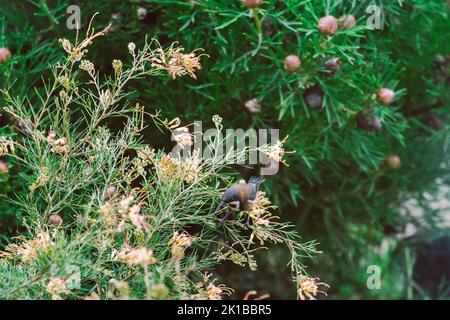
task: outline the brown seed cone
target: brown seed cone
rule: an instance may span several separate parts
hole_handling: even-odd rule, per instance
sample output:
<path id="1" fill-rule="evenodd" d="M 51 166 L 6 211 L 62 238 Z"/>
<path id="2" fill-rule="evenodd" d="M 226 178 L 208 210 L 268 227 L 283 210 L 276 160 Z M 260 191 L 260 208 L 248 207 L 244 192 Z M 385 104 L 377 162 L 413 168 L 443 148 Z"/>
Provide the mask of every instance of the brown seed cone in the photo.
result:
<path id="1" fill-rule="evenodd" d="M 326 74 L 330 75 L 334 75 L 340 68 L 340 59 L 338 58 L 330 58 L 324 63 L 323 67 L 330 72 L 323 72 Z"/>
<path id="2" fill-rule="evenodd" d="M 441 119 L 437 116 L 433 114 L 428 114 L 422 118 L 422 122 L 429 127 L 437 131 L 441 131 L 444 127 L 444 125 Z"/>
<path id="3" fill-rule="evenodd" d="M 364 111 L 363 111 L 358 114 L 356 119 L 358 128 L 365 131 L 377 131 L 381 130 L 382 126 L 381 122 L 378 117 L 371 113 L 367 110 L 366 110 Z"/>
<path id="4" fill-rule="evenodd" d="M 318 109 L 322 108 L 323 104 L 323 98 L 324 94 L 321 88 L 317 86 L 316 86 L 309 88 L 304 92 L 303 96 L 305 103 L 309 109 Z"/>

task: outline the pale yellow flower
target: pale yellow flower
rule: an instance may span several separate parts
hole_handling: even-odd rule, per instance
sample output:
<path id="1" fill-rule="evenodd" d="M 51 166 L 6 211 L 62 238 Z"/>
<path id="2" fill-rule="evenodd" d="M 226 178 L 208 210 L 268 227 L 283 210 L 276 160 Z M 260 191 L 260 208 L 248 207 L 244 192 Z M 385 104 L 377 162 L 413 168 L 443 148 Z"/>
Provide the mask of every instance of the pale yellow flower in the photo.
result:
<path id="1" fill-rule="evenodd" d="M 29 190 L 32 192 L 41 187 L 45 186 L 49 180 L 49 172 L 48 168 L 44 167 L 41 167 L 39 170 L 39 174 L 36 180 L 29 186 Z"/>
<path id="2" fill-rule="evenodd" d="M 100 102 L 104 108 L 105 109 L 106 109 L 111 106 L 114 102 L 114 98 L 109 89 L 105 90 L 101 90 L 99 98 Z"/>
<path id="3" fill-rule="evenodd" d="M 69 40 L 62 38 L 64 39 L 59 39 L 59 41 L 61 44 L 63 48 L 67 53 L 71 53 L 72 52 L 72 48 L 71 44 Z"/>
<path id="4" fill-rule="evenodd" d="M 137 156 L 138 154 L 139 159 L 146 161 L 152 162 L 155 156 L 155 150 L 152 148 L 148 146 L 144 146 L 146 147 L 140 148 L 137 152 Z"/>
<path id="5" fill-rule="evenodd" d="M 49 144 L 51 147 L 51 151 L 54 153 L 58 154 L 62 154 L 67 152 L 71 149 L 68 143 L 66 138 L 64 137 L 57 138 L 56 134 L 53 130 L 48 133 L 46 140 Z"/>
<path id="6" fill-rule="evenodd" d="M 178 76 L 183 76 L 187 74 L 196 79 L 196 75 L 195 73 L 196 69 L 201 69 L 200 58 L 201 56 L 196 55 L 195 51 L 188 54 L 183 54 L 184 48 L 181 47 L 177 48 L 170 47 L 167 51 L 161 50 L 163 49 L 158 50 L 159 56 L 152 59 L 152 66 L 158 69 L 166 70 L 170 76 L 174 79 Z"/>
<path id="7" fill-rule="evenodd" d="M 166 127 L 170 129 L 174 129 L 178 127 L 180 125 L 181 121 L 179 117 L 177 117 L 173 119 L 169 122 L 166 121 L 168 120 L 164 121 L 167 122 L 166 125 Z"/>
<path id="8" fill-rule="evenodd" d="M 135 54 L 135 50 L 136 46 L 135 43 L 131 42 L 128 45 L 128 49 L 130 53 L 130 54 L 134 55 Z"/>
<path id="9" fill-rule="evenodd" d="M 280 162 L 286 165 L 288 165 L 287 164 L 283 158 L 286 153 L 290 153 L 291 152 L 286 152 L 283 146 L 286 141 L 288 137 L 287 137 L 282 140 L 278 140 L 275 144 L 271 145 L 263 146 L 261 150 L 268 158 L 276 162 Z"/>
<path id="10" fill-rule="evenodd" d="M 132 224 L 139 230 L 143 229 L 148 231 L 149 227 L 149 226 L 146 220 L 148 217 L 148 215 L 144 215 L 140 214 L 141 209 L 140 205 L 135 204 L 131 207 L 128 212 L 128 217 Z"/>
<path id="11" fill-rule="evenodd" d="M 130 206 L 134 200 L 134 195 L 132 194 L 129 195 L 124 197 L 120 201 L 118 205 L 119 213 L 123 213 L 127 212 Z"/>
<path id="12" fill-rule="evenodd" d="M 46 139 L 48 143 L 54 143 L 56 138 L 56 134 L 55 131 L 52 130 L 50 131 L 49 132 Z"/>
<path id="13" fill-rule="evenodd" d="M 0 156 L 4 156 L 14 152 L 14 150 L 15 150 L 13 141 L 8 138 L 2 136 L 1 138 L 0 136 Z"/>
<path id="14" fill-rule="evenodd" d="M 261 245 L 263 245 L 265 240 L 269 240 L 273 242 L 282 242 L 282 239 L 268 228 L 268 226 L 275 223 L 273 220 L 280 218 L 271 214 L 270 210 L 276 208 L 276 206 L 272 205 L 269 199 L 266 197 L 264 192 L 259 191 L 255 199 L 251 204 L 251 209 L 247 212 L 252 222 L 252 233 L 249 239 L 252 243 L 254 238 L 258 239 Z"/>
<path id="15" fill-rule="evenodd" d="M 37 257 L 39 253 L 46 253 L 50 251 L 54 246 L 54 242 L 52 241 L 48 232 L 41 232 L 36 235 L 36 237 L 30 240 L 21 237 L 22 243 L 18 244 L 11 244 L 6 247 L 5 252 L 2 252 L 0 255 L 6 258 L 10 258 L 19 257 L 23 263 L 29 263 L 33 261 Z"/>
<path id="16" fill-rule="evenodd" d="M 261 101 L 255 98 L 254 98 L 245 102 L 245 107 L 250 114 L 256 114 L 261 112 Z"/>
<path id="17" fill-rule="evenodd" d="M 117 221 L 117 217 L 115 213 L 115 211 L 112 205 L 108 203 L 107 203 L 103 205 L 98 209 L 98 213 L 102 216 L 104 222 L 108 225 L 114 225 Z"/>
<path id="18" fill-rule="evenodd" d="M 88 51 L 86 48 L 91 44 L 94 39 L 105 34 L 110 25 L 100 32 L 94 33 L 94 31 L 91 27 L 92 21 L 95 16 L 95 14 L 91 19 L 89 24 L 87 33 L 87 37 L 80 42 L 74 45 L 71 44 L 70 41 L 64 38 L 59 40 L 65 52 L 69 54 L 68 56 L 69 60 L 74 61 L 80 61 L 82 58 Z"/>
<path id="19" fill-rule="evenodd" d="M 317 282 L 315 281 L 320 279 L 318 278 L 314 278 L 301 275 L 300 276 L 300 284 L 298 290 L 298 294 L 301 300 L 305 300 L 307 298 L 310 300 L 316 300 L 317 293 L 322 293 L 326 295 L 327 295 L 325 292 L 318 290 L 318 287 L 322 285 L 323 286 L 329 287 L 329 285 L 325 283 L 321 282 Z"/>
<path id="20" fill-rule="evenodd" d="M 185 247 L 187 247 L 191 245 L 193 241 L 193 237 L 189 235 L 186 231 L 184 231 L 180 233 L 178 232 L 174 232 L 174 233 L 170 241 L 169 240 L 169 245 L 172 244 L 176 244 Z"/>
<path id="21" fill-rule="evenodd" d="M 59 277 L 51 277 L 47 285 L 46 286 L 46 291 L 51 294 L 51 299 L 54 300 L 62 300 L 61 294 L 69 294 L 70 292 L 67 287 L 66 282 L 63 278 Z"/>
<path id="22" fill-rule="evenodd" d="M 125 281 L 123 281 L 112 278 L 109 282 L 110 285 L 112 290 L 119 294 L 119 298 L 122 299 L 128 300 L 129 296 L 130 288 L 127 282 Z"/>
<path id="23" fill-rule="evenodd" d="M 115 59 L 114 59 L 112 63 L 113 68 L 115 72 L 116 76 L 118 76 L 122 73 L 123 65 L 121 60 Z"/>
<path id="24" fill-rule="evenodd" d="M 175 129 L 172 134 L 174 135 L 173 136 L 178 145 L 183 146 L 192 146 L 193 144 L 193 137 L 188 128 L 184 127 L 182 127 Z"/>
<path id="25" fill-rule="evenodd" d="M 234 291 L 234 290 L 228 287 L 227 287 L 223 284 L 217 285 L 217 286 L 214 284 L 215 280 L 213 280 L 213 281 L 209 283 L 206 289 L 207 296 L 209 300 L 222 300 L 222 296 L 225 295 L 230 296 Z"/>
<path id="26" fill-rule="evenodd" d="M 125 263 L 131 266 L 134 265 L 140 265 L 144 267 L 156 263 L 156 259 L 153 256 L 153 252 L 151 249 L 143 247 L 137 248 L 132 248 L 125 246 L 115 255 L 114 259 L 121 262 Z"/>
<path id="27" fill-rule="evenodd" d="M 171 252 L 173 259 L 177 262 L 179 262 L 184 256 L 184 252 L 186 247 L 188 247 L 192 244 L 193 240 L 193 238 L 185 231 L 184 231 L 180 233 L 178 232 L 174 232 L 174 233 L 170 241 L 169 240 L 169 245 L 171 245 Z"/>
<path id="28" fill-rule="evenodd" d="M 87 60 L 82 60 L 79 67 L 83 70 L 89 73 L 91 76 L 94 75 L 95 69 L 94 64 L 91 62 Z"/>

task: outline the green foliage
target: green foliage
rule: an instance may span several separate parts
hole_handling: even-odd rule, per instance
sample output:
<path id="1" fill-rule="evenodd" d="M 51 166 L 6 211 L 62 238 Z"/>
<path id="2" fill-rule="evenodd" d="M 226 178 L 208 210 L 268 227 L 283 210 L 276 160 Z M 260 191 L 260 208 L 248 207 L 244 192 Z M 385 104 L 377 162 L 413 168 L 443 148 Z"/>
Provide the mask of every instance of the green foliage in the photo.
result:
<path id="1" fill-rule="evenodd" d="M 113 59 L 126 60 L 128 42 L 133 41 L 142 48 L 146 34 L 155 36 L 164 47 L 177 40 L 189 51 L 202 47 L 209 57 L 202 57 L 202 69 L 195 79 L 147 79 L 129 83 L 134 90 L 129 96 L 152 113 L 160 109 L 164 118 L 181 117 L 186 123 L 201 119 L 208 125 L 213 115 L 220 114 L 225 128 L 279 128 L 283 137 L 289 135 L 285 148 L 294 151 L 288 158 L 289 167 L 283 166 L 276 176 L 268 177 L 264 187 L 283 217 L 294 222 L 304 239 L 318 239 L 323 253 L 311 269 L 332 286 L 328 293 L 334 297 L 408 298 L 428 296 L 413 279 L 416 244 L 449 232 L 442 220 L 448 209 L 436 205 L 442 198 L 442 188 L 449 185 L 448 119 L 449 105 L 448 75 L 449 53 L 448 4 L 444 1 L 433 0 L 393 1 L 330 1 L 316 0 L 294 1 L 264 1 L 260 7 L 250 11 L 238 1 L 150 1 L 71 1 L 80 6 L 84 28 L 94 12 L 100 12 L 96 25 L 112 24 L 112 30 L 100 41 L 89 48 L 89 56 L 99 70 L 111 74 Z M 15 10 L 13 2 L 2 4 L 2 33 L 0 46 L 9 46 L 14 55 L 7 64 L 1 64 L 2 84 L 14 96 L 25 97 L 33 87 L 40 89 L 40 74 L 49 74 L 48 66 L 62 57 L 54 43 L 63 36 L 72 40 L 75 34 L 65 28 L 67 1 L 21 2 L 22 10 Z M 273 297 L 284 296 L 283 284 L 292 279 L 282 273 L 286 259 L 260 258 L 260 290 L 274 284 Z M 335 35 L 322 35 L 317 28 L 317 20 L 328 14 L 338 17 L 352 13 L 357 19 L 357 25 L 348 29 L 339 28 Z M 18 183 L 3 184 L 0 188 L 5 198 L 25 197 L 30 173 L 26 170 L 17 175 Z M 381 120 L 381 132 L 360 131 L 355 118 L 362 110 L 370 110 Z M 318 84 L 324 93 L 323 108 L 316 110 L 308 109 L 303 97 L 305 89 Z M 380 265 L 384 282 L 380 290 L 368 290 L 366 286 L 368 265 Z M 169 148 L 169 140 L 152 127 L 144 129 L 142 138 L 156 148 Z M 365 23 L 370 16 L 365 9 L 372 4 L 381 7 L 381 30 L 369 30 Z M 302 62 L 299 72 L 287 73 L 283 66 L 285 56 L 297 54 Z M 382 105 L 374 96 L 383 87 L 395 90 L 395 100 L 389 105 Z M 3 200 L 0 204 L 0 217 L 8 217 L 8 226 L 12 226 L 11 217 L 22 212 Z M 331 57 L 340 58 L 340 70 L 334 75 L 324 74 L 324 62 Z M 253 116 L 245 112 L 244 103 L 254 97 L 261 101 L 262 112 Z M 389 169 L 384 159 L 391 154 L 399 156 L 402 163 L 400 170 Z M 405 226 L 419 228 L 412 241 L 400 232 Z M 233 276 L 232 287 L 248 291 L 240 276 Z M 0 178 L 15 182 L 17 169 L 11 166 L 11 173 Z M 147 9 L 145 20 L 139 20 L 136 11 L 140 5 Z M 250 174 L 247 168 L 234 168 L 226 173 Z M 7 240 L 16 227 L 9 227 L 8 233 L 1 233 Z M 2 134 L 15 135 L 10 128 L 2 128 Z M 264 278 L 277 280 L 264 285 Z M 395 235 L 386 234 L 388 229 L 395 229 Z M 288 252 L 278 251 L 276 256 L 283 256 Z"/>
<path id="2" fill-rule="evenodd" d="M 28 229 L 1 252 L 0 276 L 11 280 L 1 282 L 0 297 L 9 299 L 78 298 L 92 297 L 101 298 L 201 298 L 216 299 L 234 292 L 223 285 L 216 285 L 206 272 L 224 260 L 256 271 L 254 253 L 265 248 L 266 243 L 284 243 L 291 252 L 291 275 L 299 289 L 305 273 L 303 259 L 317 253 L 314 241 L 302 244 L 299 236 L 289 223 L 277 222 L 270 212 L 272 207 L 263 194 L 259 194 L 253 209 L 221 227 L 216 210 L 217 187 L 226 177 L 218 173 L 226 164 L 246 156 L 250 150 L 234 151 L 220 159 L 213 144 L 214 157 L 207 159 L 195 154 L 183 159 L 160 152 L 142 143 L 141 137 L 146 113 L 139 104 L 133 104 L 125 88 L 129 81 L 162 74 L 161 70 L 173 71 L 167 61 L 178 58 L 182 48 L 171 46 L 164 51 L 154 39 L 138 50 L 133 42 L 127 46 L 132 63 L 126 68 L 119 59 L 112 62 L 114 73 L 104 79 L 86 57 L 87 51 L 94 39 L 105 34 L 88 29 L 86 38 L 73 44 L 66 39 L 59 40 L 68 57 L 51 67 L 52 80 L 44 80 L 44 90 L 22 97 L 14 97 L 6 90 L 2 91 L 7 105 L 4 110 L 21 124 L 25 136 L 14 141 L 2 136 L 0 149 L 14 165 L 26 172 L 23 177 L 29 190 L 14 200 L 17 209 L 24 213 L 23 225 Z M 172 130 L 180 126 L 179 119 L 168 121 L 151 114 L 150 118 L 160 127 Z M 176 77 L 194 71 L 185 61 L 173 72 Z M 111 125 L 114 118 L 123 119 L 123 125 Z M 214 121 L 219 130 L 221 119 L 215 116 Z M 191 54 L 192 63 L 200 58 Z"/>

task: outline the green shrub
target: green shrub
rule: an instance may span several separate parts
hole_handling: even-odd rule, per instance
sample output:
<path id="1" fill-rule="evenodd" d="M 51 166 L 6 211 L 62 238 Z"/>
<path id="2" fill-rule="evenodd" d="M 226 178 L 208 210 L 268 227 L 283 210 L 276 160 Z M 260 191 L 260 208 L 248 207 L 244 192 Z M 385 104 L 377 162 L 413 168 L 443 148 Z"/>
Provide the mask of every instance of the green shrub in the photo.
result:
<path id="1" fill-rule="evenodd" d="M 40 76 L 49 74 L 48 63 L 61 60 L 61 51 L 55 50 L 57 38 L 74 39 L 74 34 L 65 28 L 66 9 L 69 4 L 78 4 L 81 9 L 83 27 L 94 12 L 99 11 L 98 25 L 112 24 L 112 28 L 102 40 L 90 47 L 90 59 L 100 71 L 109 74 L 114 72 L 110 62 L 114 59 L 126 60 L 126 46 L 131 40 L 142 48 L 146 34 L 154 35 L 165 48 L 177 41 L 190 51 L 200 48 L 209 56 L 202 58 L 202 70 L 197 73 L 197 79 L 164 77 L 131 82 L 129 99 L 138 102 L 149 113 L 170 119 L 179 117 L 187 124 L 199 119 L 213 126 L 212 115 L 221 115 L 223 128 L 279 128 L 283 137 L 289 136 L 284 147 L 295 152 L 288 156 L 289 167 L 282 166 L 279 174 L 267 178 L 264 187 L 270 199 L 280 207 L 276 214 L 292 222 L 305 239 L 317 239 L 324 254 L 314 261 L 312 269 L 331 286 L 330 297 L 385 298 L 409 298 L 448 297 L 448 281 L 444 281 L 442 293 L 437 296 L 421 288 L 415 260 L 417 247 L 449 231 L 444 219 L 448 210 L 442 203 L 449 182 L 448 121 L 449 101 L 448 78 L 449 53 L 448 4 L 440 0 L 387 1 L 382 0 L 344 1 L 309 0 L 305 1 L 266 1 L 251 11 L 239 1 L 189 1 L 145 0 L 129 2 L 120 1 L 76 1 L 56 0 L 22 3 L 19 11 L 13 2 L 2 4 L 2 34 L 0 45 L 9 47 L 13 54 L 9 63 L 0 65 L 3 76 L 0 81 L 13 97 L 26 97 L 35 88 L 41 91 Z M 270 289 L 271 297 L 292 297 L 285 291 L 285 284 L 291 281 L 291 274 L 281 273 L 290 253 L 288 249 L 277 249 L 270 255 L 258 256 L 259 273 L 230 272 L 229 263 L 217 266 L 216 271 L 226 276 L 226 282 L 240 293 L 247 291 L 249 278 L 260 291 Z M 0 187 L 4 201 L 0 202 L 1 235 L 4 244 L 22 227 L 21 219 L 29 214 L 6 200 L 27 198 L 29 182 L 37 173 L 14 166 L 8 161 L 10 173 L 0 177 L 9 181 Z M 317 28 L 319 19 L 327 15 L 338 17 L 350 14 L 356 16 L 356 25 L 346 29 L 340 24 L 335 34 L 325 35 Z M 157 149 L 168 151 L 172 146 L 167 135 L 161 137 L 156 125 L 142 130 L 142 139 Z M 368 267 L 374 265 L 381 269 L 382 287 L 378 290 L 367 289 Z M 371 30 L 367 25 L 369 4 L 380 7 L 380 29 Z M 236 174 L 248 177 L 259 168 L 223 168 L 217 179 Z M 297 55 L 302 63 L 295 72 L 287 72 L 283 63 L 288 55 Z M 381 87 L 391 89 L 396 95 L 388 106 L 376 96 Z M 326 62 L 338 58 L 340 70 L 333 74 L 327 73 Z M 309 108 L 306 99 L 312 92 L 317 101 L 322 99 L 322 108 Z M 12 122 L 1 134 L 14 135 L 18 126 Z M 120 121 L 111 121 L 111 127 L 121 126 Z M 141 20 L 137 13 L 138 8 L 145 15 Z M 405 231 L 418 229 L 414 234 Z"/>
<path id="2" fill-rule="evenodd" d="M 7 246 L 0 261 L 0 297 L 5 298 L 53 298 L 202 298 L 217 299 L 232 293 L 232 289 L 216 283 L 207 272 L 223 261 L 228 261 L 256 271 L 255 252 L 266 248 L 265 243 L 284 243 L 291 252 L 290 264 L 293 278 L 299 289 L 307 279 L 301 258 L 315 253 L 314 242 L 302 244 L 298 235 L 287 223 L 276 222 L 270 211 L 273 207 L 261 191 L 252 210 L 223 225 L 219 224 L 220 218 L 215 211 L 218 185 L 228 181 L 219 171 L 229 162 L 246 156 L 248 150 L 229 152 L 224 159 L 215 156 L 207 160 L 195 153 L 185 160 L 157 150 L 142 142 L 141 132 L 144 128 L 144 118 L 150 118 L 156 125 L 171 131 L 179 129 L 180 119 L 162 120 L 156 115 L 147 114 L 144 107 L 134 103 L 125 89 L 129 81 L 160 74 L 163 69 L 175 77 L 188 73 L 193 76 L 196 68 L 200 68 L 199 55 L 182 53 L 182 48 L 171 46 L 164 51 L 155 40 L 147 42 L 142 50 L 136 50 L 134 42 L 127 45 L 132 61 L 128 67 L 119 60 L 112 61 L 114 73 L 103 80 L 91 62 L 86 59 L 87 51 L 93 40 L 105 32 L 95 33 L 88 28 L 87 38 L 75 44 L 66 39 L 59 40 L 68 57 L 51 68 L 53 78 L 45 83 L 45 94 L 36 93 L 31 97 L 12 97 L 7 91 L 3 92 L 8 105 L 4 110 L 20 123 L 27 134 L 17 139 L 2 137 L 0 150 L 27 176 L 28 191 L 15 201 L 24 218 L 27 231 Z M 113 118 L 120 118 L 124 125 L 109 127 Z M 311 293 L 309 289 L 297 290 L 300 297 Z M 214 117 L 214 123 L 221 130 L 221 117 Z M 27 101 L 36 101 L 31 108 Z M 172 58 L 180 63 L 171 64 Z"/>

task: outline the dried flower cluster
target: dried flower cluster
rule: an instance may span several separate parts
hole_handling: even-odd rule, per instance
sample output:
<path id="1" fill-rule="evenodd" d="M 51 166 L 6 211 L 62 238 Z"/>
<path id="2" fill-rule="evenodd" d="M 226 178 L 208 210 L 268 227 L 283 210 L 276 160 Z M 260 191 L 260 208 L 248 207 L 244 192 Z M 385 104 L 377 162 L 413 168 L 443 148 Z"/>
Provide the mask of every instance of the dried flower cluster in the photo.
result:
<path id="1" fill-rule="evenodd" d="M 131 248 L 126 245 L 120 249 L 120 251 L 116 253 L 113 257 L 114 260 L 122 262 L 127 264 L 131 266 L 134 265 L 139 265 L 143 267 L 146 267 L 157 262 L 153 255 L 153 251 L 151 249 L 143 247 L 137 248 Z"/>
<path id="2" fill-rule="evenodd" d="M 91 62 L 87 60 L 81 60 L 79 68 L 87 72 L 92 76 L 94 76 L 95 70 L 94 64 Z"/>
<path id="3" fill-rule="evenodd" d="M 98 37 L 103 36 L 110 26 L 107 27 L 101 31 L 96 33 L 93 28 L 90 27 L 95 16 L 95 14 L 91 19 L 89 24 L 86 38 L 79 43 L 72 45 L 70 41 L 66 39 L 60 39 L 59 41 L 64 50 L 69 54 L 68 59 L 71 61 L 80 61 L 88 52 L 87 47 L 92 44 L 93 40 Z"/>
<path id="4" fill-rule="evenodd" d="M 301 300 L 305 300 L 307 298 L 310 300 L 316 300 L 317 293 L 322 293 L 326 295 L 326 293 L 322 291 L 318 290 L 319 286 L 324 286 L 329 287 L 329 285 L 325 283 L 316 281 L 320 279 L 318 278 L 313 278 L 301 275 L 300 278 L 300 285 L 298 289 L 298 294 Z"/>
<path id="5" fill-rule="evenodd" d="M 234 291 L 233 289 L 228 287 L 223 284 L 215 285 L 214 283 L 217 279 L 210 281 L 209 279 L 213 274 L 205 274 L 205 278 L 204 282 L 197 283 L 196 286 L 200 293 L 190 298 L 194 298 L 192 299 L 205 298 L 211 300 L 222 300 L 222 296 L 230 296 Z"/>
<path id="6" fill-rule="evenodd" d="M 269 159 L 269 160 L 274 161 L 278 163 L 282 163 L 286 165 L 288 165 L 286 161 L 283 159 L 286 152 L 284 148 L 284 144 L 288 138 L 288 136 L 281 140 L 277 140 L 274 144 L 262 146 L 260 149 Z"/>
<path id="7" fill-rule="evenodd" d="M 29 263 L 33 261 L 40 253 L 46 254 L 54 247 L 54 243 L 51 238 L 50 234 L 47 232 L 39 232 L 34 239 L 28 240 L 20 237 L 22 243 L 16 243 L 8 245 L 4 252 L 0 252 L 0 257 L 11 259 L 17 257 L 19 257 L 23 263 Z"/>
<path id="8" fill-rule="evenodd" d="M 201 173 L 201 158 L 195 153 L 189 157 L 185 157 L 182 159 L 174 158 L 170 153 L 166 155 L 162 155 L 157 163 L 157 169 L 160 173 L 160 176 L 163 181 L 169 181 L 175 179 L 187 182 L 187 183 L 191 183 L 200 177 Z"/>
<path id="9" fill-rule="evenodd" d="M 196 69 L 199 70 L 201 69 L 200 59 L 201 55 L 197 56 L 195 51 L 187 54 L 183 53 L 185 48 L 176 48 L 172 45 L 167 51 L 160 49 L 159 51 L 159 55 L 152 59 L 152 66 L 158 69 L 166 70 L 170 77 L 174 79 L 181 76 L 188 75 L 195 79 L 196 79 Z"/>
<path id="10" fill-rule="evenodd" d="M 194 139 L 192 135 L 187 127 L 180 127 L 175 129 L 172 133 L 173 137 L 179 146 L 192 146 L 194 142 Z"/>
<path id="11" fill-rule="evenodd" d="M 148 231 L 150 228 L 149 224 L 147 220 L 150 217 L 147 215 L 141 214 L 141 206 L 135 202 L 135 194 L 130 194 L 126 196 L 123 196 L 121 200 L 117 202 L 108 202 L 101 206 L 98 211 L 103 220 L 107 225 L 114 226 L 118 232 L 119 231 L 123 230 L 127 221 L 131 222 L 132 225 L 138 230 L 144 230 Z"/>
<path id="12" fill-rule="evenodd" d="M 0 137 L 0 156 L 4 156 L 14 152 L 14 145 L 13 141 L 9 138 L 5 137 L 1 136 L 3 137 Z"/>
<path id="13" fill-rule="evenodd" d="M 38 188 L 45 186 L 49 180 L 49 171 L 47 167 L 41 167 L 39 170 L 39 174 L 36 180 L 29 186 L 29 190 L 32 192 L 36 190 Z"/>
<path id="14" fill-rule="evenodd" d="M 67 289 L 66 282 L 63 278 L 59 277 L 51 277 L 48 283 L 45 288 L 47 292 L 51 295 L 51 299 L 54 300 L 61 300 L 63 299 L 61 295 L 68 294 L 71 292 Z"/>
<path id="15" fill-rule="evenodd" d="M 192 243 L 194 239 L 185 231 L 184 231 L 180 233 L 178 232 L 174 232 L 174 233 L 170 241 L 169 240 L 169 244 L 171 247 L 171 254 L 174 261 L 175 261 L 177 270 L 179 270 L 179 263 L 184 256 L 184 252 L 187 247 L 191 246 Z"/>
<path id="16" fill-rule="evenodd" d="M 71 149 L 65 137 L 57 138 L 56 132 L 52 131 L 51 130 L 47 136 L 46 140 L 51 146 L 51 151 L 54 153 L 58 154 L 62 154 L 67 152 Z"/>
<path id="17" fill-rule="evenodd" d="M 282 242 L 282 239 L 278 235 L 273 233 L 267 226 L 276 222 L 272 221 L 278 219 L 278 217 L 271 214 L 269 210 L 277 208 L 271 204 L 270 200 L 266 197 L 264 192 L 259 191 L 253 203 L 252 209 L 248 213 L 249 216 L 253 223 L 252 229 L 252 233 L 250 237 L 250 243 L 255 238 L 259 240 L 261 245 L 264 245 L 264 241 L 269 240 L 275 242 Z"/>

